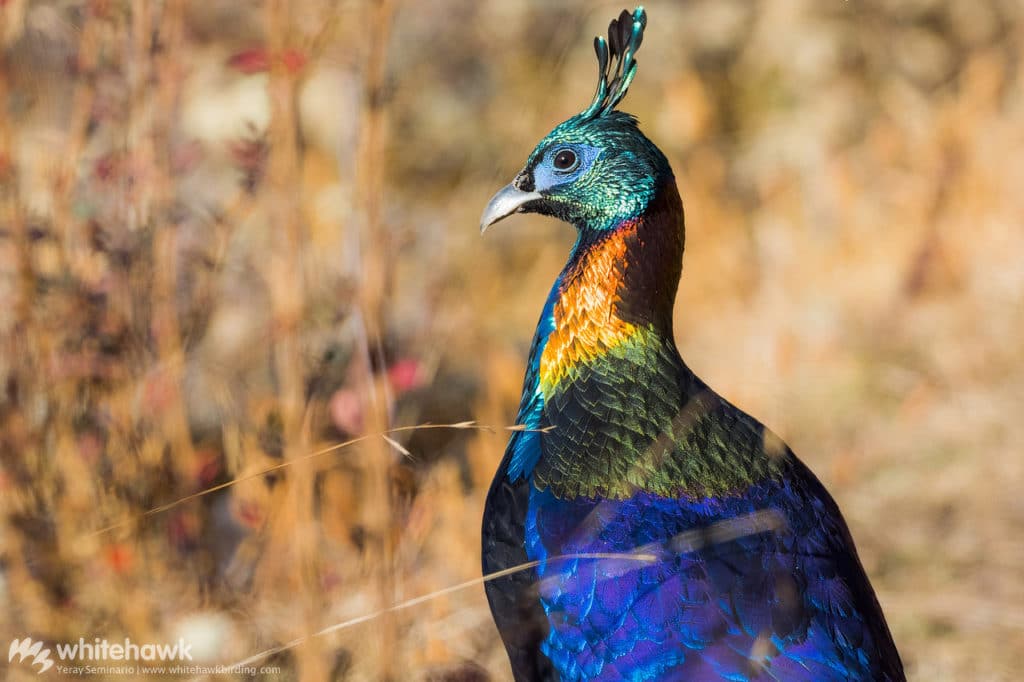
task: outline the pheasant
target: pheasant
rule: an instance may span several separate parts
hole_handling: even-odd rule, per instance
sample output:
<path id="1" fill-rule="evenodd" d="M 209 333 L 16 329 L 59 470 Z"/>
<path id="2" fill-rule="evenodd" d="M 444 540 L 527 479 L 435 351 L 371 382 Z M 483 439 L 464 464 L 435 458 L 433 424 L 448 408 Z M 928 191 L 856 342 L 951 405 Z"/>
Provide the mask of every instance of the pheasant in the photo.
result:
<path id="1" fill-rule="evenodd" d="M 577 239 L 545 302 L 530 351 L 517 424 L 489 490 L 482 525 L 482 553 L 488 601 L 517 680 L 904 680 L 902 663 L 839 507 L 812 472 L 770 430 L 707 387 L 683 362 L 673 339 L 672 315 L 684 246 L 684 209 L 666 156 L 640 131 L 636 118 L 617 109 L 634 78 L 647 15 L 639 8 L 610 22 L 608 38 L 595 38 L 599 76 L 596 95 L 587 109 L 560 124 L 539 142 L 515 180 L 492 197 L 481 218 L 481 230 L 515 213 L 530 212 L 555 217 L 576 227 Z"/>

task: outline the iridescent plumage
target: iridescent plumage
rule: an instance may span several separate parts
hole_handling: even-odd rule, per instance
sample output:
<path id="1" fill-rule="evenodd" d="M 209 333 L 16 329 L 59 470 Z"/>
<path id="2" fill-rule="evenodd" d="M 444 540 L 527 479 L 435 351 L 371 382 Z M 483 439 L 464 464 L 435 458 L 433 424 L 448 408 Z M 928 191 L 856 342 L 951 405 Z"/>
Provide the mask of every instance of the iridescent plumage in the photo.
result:
<path id="1" fill-rule="evenodd" d="M 599 85 L 592 105 L 559 126 L 539 143 L 515 181 L 496 195 L 482 218 L 483 228 L 515 212 L 532 211 L 559 218 L 577 227 L 578 239 L 545 304 L 530 353 L 517 423 L 526 428 L 513 434 L 488 496 L 483 526 L 483 565 L 486 573 L 529 566 L 488 583 L 487 594 L 517 680 L 901 680 L 900 659 L 838 507 L 811 472 L 764 426 L 713 392 L 681 361 L 672 336 L 672 313 L 684 244 L 683 213 L 673 174 L 662 152 L 641 133 L 633 117 L 614 110 L 633 78 L 647 15 L 639 8 L 612 21 L 608 44 L 598 38 Z"/>

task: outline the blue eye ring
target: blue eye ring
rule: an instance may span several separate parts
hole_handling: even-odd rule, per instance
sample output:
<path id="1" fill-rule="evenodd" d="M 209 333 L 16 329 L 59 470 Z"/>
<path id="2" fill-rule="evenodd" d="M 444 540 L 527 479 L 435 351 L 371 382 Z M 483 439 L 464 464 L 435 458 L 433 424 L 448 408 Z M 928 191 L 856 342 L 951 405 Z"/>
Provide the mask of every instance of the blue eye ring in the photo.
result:
<path id="1" fill-rule="evenodd" d="M 568 147 L 564 147 L 555 151 L 552 157 L 552 166 L 557 173 L 570 173 L 576 170 L 580 166 L 580 161 L 579 157 L 575 151 Z"/>

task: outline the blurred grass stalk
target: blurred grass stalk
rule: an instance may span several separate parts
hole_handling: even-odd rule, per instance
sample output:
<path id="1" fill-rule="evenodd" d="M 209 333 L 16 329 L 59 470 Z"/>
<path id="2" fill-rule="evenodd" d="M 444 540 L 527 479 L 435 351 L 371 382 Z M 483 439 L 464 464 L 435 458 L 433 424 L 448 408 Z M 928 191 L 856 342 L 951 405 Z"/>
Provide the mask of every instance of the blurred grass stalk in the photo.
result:
<path id="1" fill-rule="evenodd" d="M 389 235 L 381 219 L 384 196 L 384 161 L 386 154 L 389 97 L 385 80 L 387 51 L 394 9 L 393 0 L 370 0 L 360 130 L 356 155 L 356 226 L 349 234 L 359 255 L 358 308 L 363 331 L 359 348 L 362 354 L 361 391 L 368 433 L 383 433 L 390 427 L 387 372 L 373 372 L 374 367 L 384 368 L 384 315 L 393 267 L 389 257 Z M 377 608 L 385 612 L 374 628 L 377 642 L 371 667 L 377 679 L 390 680 L 396 675 L 394 654 L 398 637 L 395 618 L 388 609 L 396 602 L 396 579 L 393 535 L 395 531 L 392 509 L 392 473 L 390 464 L 395 454 L 382 437 L 369 440 L 360 464 L 367 485 L 362 521 L 371 545 L 364 556 L 364 566 L 372 572 L 377 594 Z"/>
<path id="2" fill-rule="evenodd" d="M 270 108 L 266 181 L 267 212 L 273 251 L 267 255 L 270 275 L 268 282 L 271 303 L 274 374 L 277 385 L 277 411 L 281 419 L 284 460 L 291 463 L 287 470 L 284 507 L 269 519 L 269 536 L 256 573 L 254 600 L 272 594 L 276 603 L 283 605 L 296 596 L 297 617 L 281 619 L 279 636 L 287 641 L 317 629 L 320 606 L 317 599 L 319 578 L 316 562 L 317 536 L 313 515 L 314 472 L 309 461 L 298 459 L 309 451 L 310 435 L 304 425 L 304 375 L 300 350 L 300 328 L 305 300 L 305 278 L 302 263 L 302 249 L 306 240 L 298 203 L 301 176 L 298 153 L 297 92 L 299 74 L 288 70 L 280 57 L 296 38 L 286 0 L 270 0 L 265 7 L 264 14 L 269 66 L 268 88 Z M 313 639 L 295 651 L 299 680 L 326 679 L 327 671 L 320 640 Z"/>

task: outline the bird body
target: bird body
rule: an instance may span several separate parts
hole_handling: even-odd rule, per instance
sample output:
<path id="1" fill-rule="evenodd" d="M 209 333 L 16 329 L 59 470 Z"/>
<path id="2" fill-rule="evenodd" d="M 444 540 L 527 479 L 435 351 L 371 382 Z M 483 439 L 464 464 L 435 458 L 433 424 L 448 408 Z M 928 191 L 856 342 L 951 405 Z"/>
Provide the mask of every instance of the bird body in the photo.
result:
<path id="1" fill-rule="evenodd" d="M 647 16 L 639 8 L 632 16 L 624 12 L 609 28 L 612 64 L 602 38 L 596 42 L 601 77 L 593 105 L 554 129 L 538 146 L 515 181 L 495 196 L 482 219 L 483 228 L 515 212 L 534 211 L 575 224 L 579 236 L 545 303 L 530 352 L 517 423 L 524 428 L 513 434 L 488 494 L 483 523 L 483 569 L 500 575 L 487 583 L 488 598 L 517 680 L 899 680 L 904 678 L 898 654 L 839 509 L 822 485 L 775 435 L 706 386 L 682 361 L 673 339 L 672 314 L 684 246 L 683 208 L 669 163 L 629 115 L 614 110 L 632 79 Z"/>

